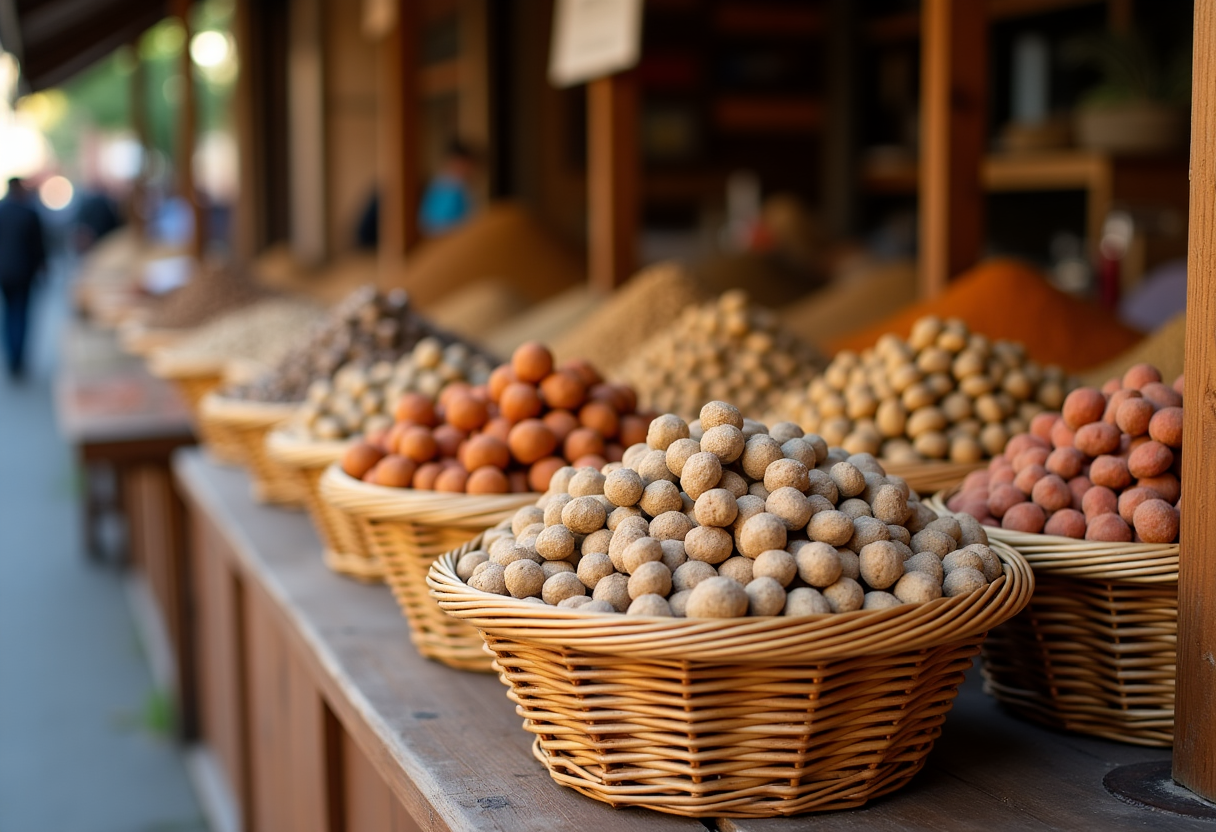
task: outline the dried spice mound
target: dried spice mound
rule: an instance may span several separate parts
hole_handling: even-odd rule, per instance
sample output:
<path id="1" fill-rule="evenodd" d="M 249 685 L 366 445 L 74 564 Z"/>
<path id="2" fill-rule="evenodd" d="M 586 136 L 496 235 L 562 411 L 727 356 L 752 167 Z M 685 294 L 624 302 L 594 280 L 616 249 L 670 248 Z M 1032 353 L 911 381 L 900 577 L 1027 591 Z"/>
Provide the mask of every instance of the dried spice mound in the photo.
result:
<path id="1" fill-rule="evenodd" d="M 195 327 L 222 313 L 239 308 L 266 298 L 272 294 L 269 290 L 256 284 L 247 274 L 231 266 L 213 267 L 203 266 L 187 283 L 163 296 L 153 305 L 145 323 L 152 328 L 178 329 Z"/>

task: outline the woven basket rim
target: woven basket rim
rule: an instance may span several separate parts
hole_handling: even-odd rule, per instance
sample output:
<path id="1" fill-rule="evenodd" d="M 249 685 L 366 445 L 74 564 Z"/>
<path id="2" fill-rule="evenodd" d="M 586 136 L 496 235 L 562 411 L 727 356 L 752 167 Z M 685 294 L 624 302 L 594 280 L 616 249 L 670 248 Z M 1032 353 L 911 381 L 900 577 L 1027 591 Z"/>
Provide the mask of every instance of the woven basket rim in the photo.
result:
<path id="1" fill-rule="evenodd" d="M 170 380 L 198 376 L 222 376 L 228 363 L 226 359 L 176 354 L 172 347 L 162 347 L 152 351 L 146 361 L 149 371 L 157 377 Z"/>
<path id="2" fill-rule="evenodd" d="M 430 592 L 443 610 L 486 632 L 519 640 L 595 653 L 638 658 L 704 662 L 723 661 L 753 663 L 796 662 L 800 664 L 899 653 L 930 648 L 981 635 L 1021 611 L 1031 599 L 1035 579 L 1027 561 L 1011 547 L 998 542 L 992 547 L 1005 565 L 1004 575 L 981 590 L 965 595 L 891 609 L 795 617 L 773 616 L 725 620 L 635 616 L 558 608 L 469 588 L 454 572 L 460 549 L 437 558 L 426 577 Z"/>
<path id="3" fill-rule="evenodd" d="M 305 467 L 326 467 L 340 459 L 352 440 L 319 440 L 303 439 L 281 428 L 275 428 L 268 433 L 265 440 L 266 449 L 271 458 L 282 463 Z"/>
<path id="4" fill-rule="evenodd" d="M 969 473 L 987 466 L 991 460 L 985 459 L 971 463 L 957 463 L 946 460 L 898 461 L 877 457 L 878 462 L 888 474 L 904 477 L 903 471 L 914 473 L 922 471 L 935 474 L 946 471 L 956 471 L 963 474 Z"/>
<path id="5" fill-rule="evenodd" d="M 207 418 L 246 427 L 268 427 L 278 423 L 292 414 L 299 403 L 278 403 L 245 401 L 223 396 L 216 392 L 212 392 L 205 395 L 200 404 L 200 413 Z"/>
<path id="6" fill-rule="evenodd" d="M 120 324 L 118 328 L 118 338 L 122 348 L 132 354 L 145 357 L 189 335 L 193 330 L 189 327 L 152 327 L 139 322 L 132 321 Z"/>
<path id="7" fill-rule="evenodd" d="M 1020 532 L 992 526 L 984 526 L 990 539 L 1004 543 L 1016 549 L 1036 570 L 1104 580 L 1143 583 L 1168 583 L 1177 581 L 1180 544 L 1124 543 L 1080 540 L 1068 537 Z M 941 515 L 950 516 L 957 514 L 947 509 L 946 502 L 956 489 L 939 492 L 924 502 Z"/>
<path id="8" fill-rule="evenodd" d="M 356 516 L 378 520 L 402 520 L 433 525 L 488 528 L 501 520 L 503 512 L 535 504 L 542 494 L 534 493 L 476 495 L 379 486 L 352 478 L 335 462 L 327 468 L 320 481 L 320 493 L 327 502 Z"/>

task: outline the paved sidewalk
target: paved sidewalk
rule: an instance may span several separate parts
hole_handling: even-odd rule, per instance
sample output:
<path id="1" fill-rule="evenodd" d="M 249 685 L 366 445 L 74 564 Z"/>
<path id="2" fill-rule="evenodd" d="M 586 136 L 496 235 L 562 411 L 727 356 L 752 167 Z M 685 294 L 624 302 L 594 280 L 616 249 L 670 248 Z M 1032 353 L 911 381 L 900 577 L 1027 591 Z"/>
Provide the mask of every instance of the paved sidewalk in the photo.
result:
<path id="1" fill-rule="evenodd" d="M 164 699 L 154 687 L 127 603 L 121 568 L 87 562 L 81 542 L 76 475 L 69 449 L 56 433 L 50 393 L 57 330 L 66 306 L 66 288 L 61 278 L 38 296 L 30 379 L 17 386 L 0 375 L 0 832 L 204 832 L 206 825 L 188 781 L 181 751 L 164 733 Z"/>

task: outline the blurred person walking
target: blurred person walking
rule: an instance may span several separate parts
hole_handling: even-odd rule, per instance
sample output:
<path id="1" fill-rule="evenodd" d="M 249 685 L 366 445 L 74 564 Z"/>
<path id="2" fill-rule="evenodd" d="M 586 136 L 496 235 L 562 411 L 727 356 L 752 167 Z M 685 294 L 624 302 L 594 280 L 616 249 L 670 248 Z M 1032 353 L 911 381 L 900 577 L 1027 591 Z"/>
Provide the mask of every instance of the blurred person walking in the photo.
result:
<path id="1" fill-rule="evenodd" d="M 18 380 L 25 376 L 25 348 L 27 337 L 30 299 L 35 280 L 46 259 L 42 221 L 32 204 L 32 197 L 20 178 L 10 178 L 8 182 L 8 193 L 0 202 L 0 288 L 4 301 L 3 337 L 8 371 L 11 379 Z"/>

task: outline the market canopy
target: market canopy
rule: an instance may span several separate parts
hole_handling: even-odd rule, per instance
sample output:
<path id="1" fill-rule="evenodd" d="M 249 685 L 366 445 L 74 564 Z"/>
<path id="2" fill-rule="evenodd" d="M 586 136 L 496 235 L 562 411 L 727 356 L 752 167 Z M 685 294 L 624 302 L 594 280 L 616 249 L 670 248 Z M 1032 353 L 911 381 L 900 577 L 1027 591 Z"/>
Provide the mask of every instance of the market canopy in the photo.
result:
<path id="1" fill-rule="evenodd" d="M 136 37 L 169 13 L 167 0 L 0 0 L 0 46 L 16 56 L 21 65 L 22 83 L 27 91 L 36 91 L 57 85 Z"/>

